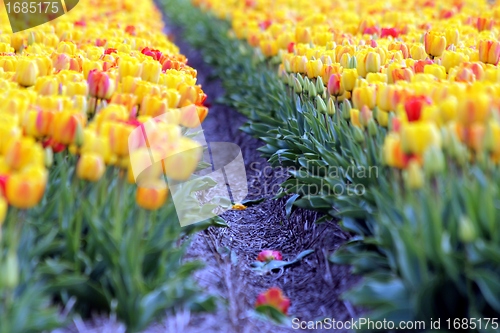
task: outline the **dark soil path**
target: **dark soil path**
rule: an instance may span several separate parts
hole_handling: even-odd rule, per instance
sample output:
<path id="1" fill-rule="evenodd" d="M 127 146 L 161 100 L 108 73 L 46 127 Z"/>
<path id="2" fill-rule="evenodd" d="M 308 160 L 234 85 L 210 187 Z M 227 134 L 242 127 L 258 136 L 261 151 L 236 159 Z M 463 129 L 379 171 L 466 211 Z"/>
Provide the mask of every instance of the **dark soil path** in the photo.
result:
<path id="1" fill-rule="evenodd" d="M 241 147 L 246 167 L 250 199 L 265 197 L 265 201 L 241 211 L 229 211 L 222 216 L 230 226 L 226 229 L 212 228 L 197 236 L 188 254 L 190 258 L 202 259 L 207 265 L 206 269 L 199 274 L 200 283 L 209 291 L 227 300 L 227 309 L 218 314 L 215 319 L 205 315 L 199 320 L 215 321 L 214 326 L 192 323 L 205 332 L 266 332 L 291 331 L 249 320 L 248 313 L 259 293 L 273 286 L 280 286 L 291 300 L 290 313 L 303 320 L 312 320 L 330 316 L 334 316 L 336 320 L 347 320 L 356 315 L 353 308 L 346 302 L 340 299 L 340 295 L 355 283 L 356 279 L 349 272 L 349 268 L 328 263 L 327 256 L 349 237 L 332 222 L 319 225 L 313 224 L 317 217 L 316 213 L 299 209 L 293 212 L 289 218 L 286 217 L 285 206 L 286 198 L 278 200 L 271 199 L 286 178 L 286 173 L 281 169 L 272 169 L 257 150 L 264 143 L 240 131 L 239 127 L 245 123 L 246 118 L 231 108 L 215 103 L 216 99 L 224 94 L 221 83 L 215 76 L 212 69 L 203 61 L 201 54 L 184 42 L 181 29 L 173 29 L 169 31 L 175 37 L 175 42 L 189 59 L 189 65 L 197 69 L 199 82 L 208 96 L 208 102 L 212 105 L 209 115 L 202 125 L 208 142 L 233 142 Z M 303 250 L 314 249 L 315 252 L 296 265 L 275 274 L 261 276 L 251 270 L 250 265 L 262 249 L 274 249 L 282 251 L 284 260 L 292 259 Z M 237 264 L 233 264 L 219 255 L 216 250 L 221 247 L 227 247 L 237 255 L 238 260 Z"/>

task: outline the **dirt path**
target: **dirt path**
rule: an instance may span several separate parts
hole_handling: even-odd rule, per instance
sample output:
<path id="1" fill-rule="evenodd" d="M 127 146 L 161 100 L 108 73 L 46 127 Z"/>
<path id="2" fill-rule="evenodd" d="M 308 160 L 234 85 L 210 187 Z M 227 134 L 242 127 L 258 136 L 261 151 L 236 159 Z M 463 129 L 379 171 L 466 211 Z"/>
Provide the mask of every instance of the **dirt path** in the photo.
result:
<path id="1" fill-rule="evenodd" d="M 208 96 L 208 101 L 212 106 L 203 126 L 207 142 L 233 142 L 241 147 L 246 168 L 250 199 L 266 197 L 266 200 L 243 211 L 228 211 L 223 216 L 230 228 L 211 228 L 195 236 L 187 254 L 187 260 L 199 259 L 207 266 L 196 274 L 197 281 L 205 290 L 223 300 L 215 314 L 198 314 L 182 313 L 173 318 L 167 318 L 163 321 L 150 327 L 146 333 L 172 332 L 237 333 L 267 333 L 292 332 L 293 330 L 278 327 L 252 318 L 250 312 L 258 294 L 271 286 L 279 286 L 291 300 L 290 314 L 304 320 L 312 320 L 334 316 L 336 320 L 349 320 L 356 312 L 351 306 L 339 298 L 357 279 L 351 276 L 347 267 L 328 264 L 327 256 L 348 238 L 333 222 L 315 225 L 316 213 L 297 209 L 288 219 L 285 210 L 285 200 L 271 200 L 286 176 L 283 170 L 273 170 L 256 149 L 263 145 L 260 141 L 240 131 L 239 127 L 245 122 L 245 117 L 233 110 L 215 102 L 224 92 L 219 80 L 213 77 L 213 71 L 204 63 L 200 54 L 184 43 L 178 29 L 170 31 L 176 38 L 175 42 L 181 48 L 181 52 L 188 57 L 190 65 L 198 70 L 198 78 Z M 292 259 L 303 250 L 314 249 L 313 253 L 296 265 L 279 272 L 264 276 L 258 275 L 249 267 L 261 249 L 274 249 L 282 251 L 284 260 Z M 97 316 L 91 321 L 76 320 L 70 328 L 53 333 L 86 332 L 101 332 L 117 333 L 124 332 L 124 327 L 111 318 Z M 230 257 L 219 253 L 219 248 L 228 248 L 237 256 L 237 263 L 231 262 Z"/>
<path id="2" fill-rule="evenodd" d="M 285 210 L 285 200 L 271 200 L 286 176 L 284 170 L 273 170 L 256 149 L 262 146 L 262 142 L 238 130 L 245 121 L 245 117 L 233 110 L 222 105 L 215 104 L 215 100 L 224 93 L 221 83 L 214 77 L 212 69 L 204 63 L 201 55 L 183 41 L 180 30 L 176 29 L 170 31 L 175 37 L 175 42 L 189 59 L 189 64 L 198 70 L 198 78 L 209 97 L 208 101 L 212 105 L 209 115 L 203 124 L 204 131 L 208 142 L 233 142 L 241 147 L 246 167 L 250 200 L 263 197 L 268 199 L 243 211 L 229 211 L 222 216 L 229 223 L 229 228 L 223 229 L 212 228 L 197 235 L 187 256 L 203 260 L 208 265 L 199 275 L 200 284 L 212 292 L 227 300 L 227 309 L 217 314 L 215 319 L 204 315 L 205 323 L 192 323 L 193 332 L 198 328 L 204 332 L 284 332 L 292 330 L 279 330 L 271 325 L 258 324 L 252 328 L 253 320 L 248 320 L 248 312 L 252 307 L 258 293 L 272 286 L 280 286 L 292 302 L 290 313 L 304 320 L 311 320 L 334 315 L 337 320 L 347 320 L 356 314 L 350 305 L 339 299 L 340 294 L 354 283 L 355 278 L 350 275 L 347 267 L 335 266 L 327 262 L 327 256 L 348 238 L 334 223 L 315 225 L 316 213 L 296 209 L 288 219 Z M 299 264 L 272 275 L 260 276 L 250 269 L 250 265 L 262 249 L 276 249 L 282 251 L 285 260 L 292 259 L 303 250 L 314 249 L 314 253 L 306 258 Z M 216 251 L 221 247 L 227 247 L 237 255 L 238 263 L 235 265 L 222 258 Z M 211 321 L 215 321 L 213 326 L 205 326 Z"/>

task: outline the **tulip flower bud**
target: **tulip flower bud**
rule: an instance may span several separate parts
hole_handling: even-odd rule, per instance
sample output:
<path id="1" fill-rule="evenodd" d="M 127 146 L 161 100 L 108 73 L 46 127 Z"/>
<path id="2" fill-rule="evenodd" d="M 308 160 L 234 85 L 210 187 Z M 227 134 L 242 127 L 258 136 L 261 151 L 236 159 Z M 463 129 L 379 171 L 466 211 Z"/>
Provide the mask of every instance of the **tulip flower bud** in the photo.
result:
<path id="1" fill-rule="evenodd" d="M 317 95 L 317 91 L 315 85 L 312 81 L 309 81 L 309 86 L 308 93 L 310 97 L 313 97 Z"/>
<path id="2" fill-rule="evenodd" d="M 36 82 L 36 80 L 39 74 L 39 70 L 37 65 L 35 61 L 33 60 L 23 58 L 17 61 L 16 68 L 16 72 L 15 77 L 17 82 L 21 85 L 26 87 L 33 86 Z"/>
<path id="3" fill-rule="evenodd" d="M 283 63 L 284 65 L 285 70 L 287 73 L 291 73 L 292 72 L 291 67 L 290 61 L 288 59 L 284 59 Z"/>
<path id="4" fill-rule="evenodd" d="M 377 125 L 373 119 L 369 119 L 367 127 L 368 127 L 368 132 L 370 136 L 375 137 L 376 137 L 378 133 L 378 129 Z"/>
<path id="5" fill-rule="evenodd" d="M 336 108 L 334 100 L 331 96 L 328 101 L 327 110 L 327 114 L 331 116 L 333 116 L 336 112 Z"/>
<path id="6" fill-rule="evenodd" d="M 326 113 L 327 111 L 327 107 L 324 101 L 320 96 L 316 96 L 315 101 L 316 99 L 316 107 L 318 111 L 318 112 L 322 113 Z"/>
<path id="7" fill-rule="evenodd" d="M 388 128 L 390 132 L 399 132 L 401 123 L 399 119 L 397 118 L 393 112 L 390 112 L 388 115 Z"/>
<path id="8" fill-rule="evenodd" d="M 6 200 L 5 200 L 3 196 L 0 195 L 0 231 L 1 229 L 1 227 L 6 217 L 8 209 L 8 205 Z M 0 241 L 1 239 L 1 231 L 0 232 Z"/>
<path id="9" fill-rule="evenodd" d="M 50 168 L 53 164 L 53 151 L 51 147 L 48 147 L 44 149 L 44 164 L 46 168 Z"/>
<path id="10" fill-rule="evenodd" d="M 287 85 L 289 81 L 289 76 L 284 70 L 282 71 L 280 70 L 278 74 L 282 82 Z"/>
<path id="11" fill-rule="evenodd" d="M 345 100 L 342 104 L 342 115 L 345 120 L 349 120 L 350 118 L 350 114 L 352 107 L 350 102 L 348 101 L 350 100 Z"/>
<path id="12" fill-rule="evenodd" d="M 349 62 L 348 68 L 351 69 L 356 69 L 357 67 L 357 58 L 353 56 L 354 57 L 350 57 Z"/>
<path id="13" fill-rule="evenodd" d="M 320 75 L 316 80 L 316 89 L 319 95 L 323 95 L 323 93 L 325 89 L 325 87 L 322 79 Z"/>
<path id="14" fill-rule="evenodd" d="M 31 31 L 28 36 L 28 38 L 27 42 L 28 46 L 29 46 L 35 43 L 36 41 L 35 35 L 34 32 Z"/>
<path id="15" fill-rule="evenodd" d="M 362 129 L 356 126 L 352 126 L 352 133 L 354 141 L 358 144 L 362 144 L 365 140 L 365 136 Z"/>
<path id="16" fill-rule="evenodd" d="M 302 86 L 298 78 L 296 77 L 294 77 L 293 85 L 294 91 L 297 94 L 301 94 L 303 89 L 302 90 Z"/>
<path id="17" fill-rule="evenodd" d="M 14 289 L 18 285 L 19 277 L 19 268 L 17 254 L 12 250 L 7 253 L 6 260 L 2 272 L 5 274 L 4 279 L 4 286 L 10 289 Z"/>
<path id="18" fill-rule="evenodd" d="M 296 77 L 303 88 L 304 87 L 308 87 L 305 84 L 304 77 L 302 75 L 298 74 L 297 73 Z"/>
<path id="19" fill-rule="evenodd" d="M 74 144 L 79 148 L 83 145 L 84 141 L 84 135 L 83 128 L 80 122 L 76 122 L 76 128 L 74 136 Z"/>
<path id="20" fill-rule="evenodd" d="M 413 190 L 414 189 L 419 189 L 423 187 L 424 183 L 424 175 L 421 168 L 419 164 L 416 160 L 413 160 L 409 162 L 406 172 L 405 177 L 405 183 L 408 188 Z"/>
<path id="21" fill-rule="evenodd" d="M 476 240 L 478 235 L 477 229 L 476 228 L 474 224 L 470 219 L 470 218 L 466 216 L 462 216 L 459 220 L 459 236 L 461 240 L 465 243 L 470 243 Z"/>
<path id="22" fill-rule="evenodd" d="M 368 53 L 365 58 L 365 68 L 367 73 L 375 73 L 379 72 L 381 65 L 381 61 L 380 56 L 378 53 L 374 52 L 368 52 Z"/>
<path id="23" fill-rule="evenodd" d="M 311 82 L 308 77 L 304 77 L 303 80 L 303 84 L 302 84 L 304 88 L 308 93 L 309 91 L 309 89 Z"/>
<path id="24" fill-rule="evenodd" d="M 445 160 L 444 155 L 441 149 L 434 145 L 427 149 L 424 153 L 423 160 L 424 160 L 423 165 L 424 170 L 427 175 L 431 176 L 436 175 L 442 173 L 445 169 Z"/>
<path id="25" fill-rule="evenodd" d="M 347 53 L 343 53 L 340 60 L 340 65 L 344 68 L 350 68 L 350 62 L 352 57 Z"/>

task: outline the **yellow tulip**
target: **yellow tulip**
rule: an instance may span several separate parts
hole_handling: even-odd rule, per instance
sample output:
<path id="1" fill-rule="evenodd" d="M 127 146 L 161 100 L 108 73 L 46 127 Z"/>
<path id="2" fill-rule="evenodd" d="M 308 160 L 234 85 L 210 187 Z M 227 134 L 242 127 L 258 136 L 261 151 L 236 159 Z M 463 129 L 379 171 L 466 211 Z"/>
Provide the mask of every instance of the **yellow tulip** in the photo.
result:
<path id="1" fill-rule="evenodd" d="M 103 158 L 99 155 L 94 153 L 83 153 L 80 158 L 77 164 L 76 171 L 77 176 L 81 179 L 83 179 L 91 182 L 95 182 L 99 180 L 103 175 L 105 170 L 105 166 Z"/>
<path id="2" fill-rule="evenodd" d="M 352 100 L 354 108 L 359 109 L 366 105 L 369 109 L 373 109 L 376 104 L 376 88 L 371 85 L 365 85 L 367 86 L 357 87 L 353 89 Z"/>
<path id="3" fill-rule="evenodd" d="M 401 129 L 401 139 L 403 150 L 408 153 L 411 153 L 419 155 L 423 154 L 428 147 L 432 145 L 441 146 L 441 138 L 439 130 L 436 124 L 428 122 L 417 121 L 404 124 Z"/>
<path id="4" fill-rule="evenodd" d="M 142 63 L 142 72 L 141 76 L 143 80 L 148 81 L 154 83 L 158 83 L 159 81 L 160 75 L 162 68 L 161 64 L 157 61 L 151 60 L 150 61 L 146 61 Z"/>
<path id="5" fill-rule="evenodd" d="M 430 74 L 437 78 L 437 79 L 444 80 L 445 80 L 447 76 L 446 73 L 446 69 L 444 66 L 436 65 L 438 64 L 434 64 L 430 65 L 426 65 L 424 68 L 424 73 L 426 74 Z"/>
<path id="6" fill-rule="evenodd" d="M 422 169 L 419 163 L 415 160 L 411 160 L 408 165 L 405 176 L 406 186 L 410 189 L 419 189 L 423 187 L 424 185 L 424 174 Z"/>
<path id="7" fill-rule="evenodd" d="M 352 91 L 354 88 L 356 81 L 358 77 L 357 71 L 354 67 L 353 69 L 344 68 L 343 72 L 342 73 L 342 77 L 341 81 L 343 88 L 347 91 Z"/>
<path id="8" fill-rule="evenodd" d="M 201 146 L 196 142 L 190 139 L 182 137 L 179 140 L 177 145 L 164 160 L 164 171 L 167 177 L 169 177 L 175 180 L 185 180 L 189 178 L 195 170 L 201 157 L 203 150 Z"/>
<path id="9" fill-rule="evenodd" d="M 21 85 L 26 87 L 33 86 L 36 82 L 36 80 L 39 74 L 39 70 L 37 65 L 35 61 L 30 59 L 23 58 L 18 60 L 16 66 L 16 72 L 15 77 L 17 82 Z"/>

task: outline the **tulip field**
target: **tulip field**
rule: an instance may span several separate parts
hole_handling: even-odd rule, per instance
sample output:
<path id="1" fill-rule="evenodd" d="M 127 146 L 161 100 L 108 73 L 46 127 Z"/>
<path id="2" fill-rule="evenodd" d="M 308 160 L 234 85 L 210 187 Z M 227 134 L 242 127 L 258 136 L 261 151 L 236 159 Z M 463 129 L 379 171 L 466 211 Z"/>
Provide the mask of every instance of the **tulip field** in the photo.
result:
<path id="1" fill-rule="evenodd" d="M 282 249 L 262 246 L 266 242 L 244 242 L 259 254 L 243 265 L 277 277 L 248 301 L 250 317 L 274 325 L 273 333 L 311 326 L 296 325 L 298 319 L 322 323 L 324 318 L 299 318 L 294 314 L 295 288 L 284 289 L 288 271 L 296 269 L 313 252 L 324 252 L 328 268 L 347 266 L 356 279 L 338 299 L 348 305 L 349 314 L 394 323 L 423 321 L 428 325 L 415 331 L 432 331 L 431 322 L 440 319 L 441 331 L 500 332 L 500 23 L 500 5 L 482 0 L 341 1 L 337 0 L 157 0 L 81 0 L 75 8 L 47 23 L 13 34 L 4 9 L 0 18 L 0 333 L 49 332 L 67 327 L 77 318 L 88 320 L 97 313 L 116 318 L 130 332 L 147 332 L 153 324 L 187 310 L 205 316 L 231 301 L 206 291 L 197 275 L 211 252 L 195 261 L 185 260 L 193 239 L 209 230 L 238 229 L 231 213 L 184 226 L 175 207 L 170 181 L 183 184 L 206 166 L 203 145 L 194 137 L 212 115 L 206 94 L 197 79 L 202 74 L 176 46 L 178 40 L 197 51 L 223 87 L 216 101 L 247 117 L 240 131 L 261 140 L 258 151 L 273 168 L 286 168 L 288 177 L 280 181 L 278 194 L 230 204 L 232 211 L 243 216 L 262 201 L 284 202 L 284 219 L 313 210 L 317 219 L 297 222 L 340 229 L 346 239 L 333 249 L 298 250 L 283 256 Z M 396 332 L 394 327 L 360 327 L 359 331 Z M 175 40 L 165 32 L 166 25 L 183 30 Z M 339 314 L 321 303 L 315 305 L 331 318 Z M 276 221 L 275 229 L 286 231 L 282 221 Z M 201 189 L 184 187 L 189 195 Z M 225 132 L 232 130 L 221 125 L 216 131 Z M 204 191 L 214 184 L 207 178 Z"/>

